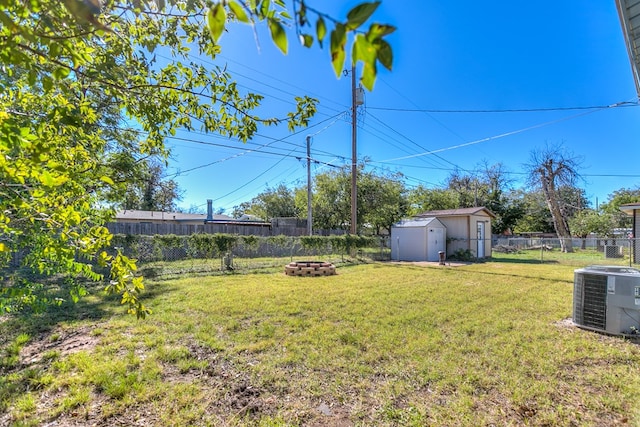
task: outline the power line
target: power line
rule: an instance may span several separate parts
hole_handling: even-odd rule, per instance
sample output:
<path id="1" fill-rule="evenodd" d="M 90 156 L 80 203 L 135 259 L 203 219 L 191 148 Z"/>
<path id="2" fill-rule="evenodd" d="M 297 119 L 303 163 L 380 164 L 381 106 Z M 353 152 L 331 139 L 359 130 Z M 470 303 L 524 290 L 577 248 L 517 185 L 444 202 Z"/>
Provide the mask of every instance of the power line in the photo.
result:
<path id="1" fill-rule="evenodd" d="M 393 136 L 377 128 L 371 126 L 359 128 L 361 131 L 365 132 L 391 146 L 405 153 L 410 154 L 414 154 L 415 150 L 409 148 L 409 146 Z M 429 163 L 434 170 L 440 168 L 439 163 L 438 163 L 432 159 L 423 157 L 419 159 L 423 161 Z M 398 145 L 394 144 L 392 141 L 396 141 Z M 378 121 L 378 119 L 374 117 L 374 119 Z"/>
<path id="2" fill-rule="evenodd" d="M 283 161 L 286 157 L 283 157 L 283 158 L 279 160 L 270 167 L 265 170 L 252 179 L 242 185 L 231 191 L 215 199 L 213 199 L 213 201 L 217 201 L 222 199 L 230 195 L 247 186 L 261 177 L 274 168 Z"/>
<path id="3" fill-rule="evenodd" d="M 245 65 L 237 61 L 230 59 L 222 54 L 217 56 L 226 60 L 226 61 L 234 63 L 257 73 L 262 76 L 266 76 L 276 81 L 284 84 L 295 89 L 300 90 L 310 95 L 315 96 L 319 99 L 324 99 L 343 108 L 347 108 L 346 106 L 322 96 L 315 94 L 311 91 L 291 84 L 292 83 L 287 82 Z M 282 93 L 293 96 L 298 96 L 298 95 L 255 78 L 248 76 L 237 71 L 225 68 L 231 72 L 233 76 L 239 76 L 247 80 L 249 80 L 264 86 L 278 91 L 278 93 Z M 249 90 L 254 92 L 261 93 L 267 96 L 271 99 L 275 99 L 287 104 L 291 104 L 292 100 L 286 100 L 274 95 L 266 93 L 254 88 L 241 84 L 237 84 Z M 185 53 L 185 56 L 194 61 L 200 62 L 202 64 L 216 66 L 218 65 L 213 62 L 201 57 Z M 171 61 L 174 60 L 173 59 L 163 55 L 157 54 L 158 57 Z M 320 104 L 333 112 L 339 112 L 339 110 Z M 325 114 L 327 113 L 317 112 L 320 114 Z"/>
<path id="4" fill-rule="evenodd" d="M 302 90 L 304 92 L 314 96 L 318 98 L 318 99 L 323 98 L 332 103 L 339 106 L 341 109 L 348 108 L 348 106 L 339 102 L 332 100 L 321 95 L 316 94 L 313 92 L 303 88 L 297 86 L 273 76 L 266 74 L 262 71 L 255 69 L 239 62 L 229 58 L 224 55 L 217 55 L 220 57 L 228 61 L 255 72 L 261 75 L 265 75 L 274 80 L 284 84 L 298 90 Z"/>
<path id="5" fill-rule="evenodd" d="M 258 145 L 261 147 L 271 146 L 274 142 L 281 142 L 303 150 L 306 148 L 302 145 L 287 141 L 285 139 L 301 133 L 306 129 L 310 129 L 328 121 L 328 120 L 335 119 L 332 123 L 314 134 L 317 135 L 335 124 L 341 116 L 345 115 L 347 111 L 342 111 L 319 122 L 293 133 L 292 134 L 282 138 L 278 138 L 255 132 L 253 136 L 271 140 L 272 140 L 272 143 L 260 145 L 254 142 L 249 141 L 245 142 L 238 140 L 233 140 L 241 144 L 252 145 Z M 206 136 L 209 136 L 220 139 L 231 140 L 231 138 L 211 133 L 192 130 L 188 133 L 194 133 Z M 343 157 L 336 154 L 322 150 L 316 150 L 316 154 L 324 155 L 330 157 L 336 157 L 334 156 Z M 193 118 L 196 120 L 201 121 L 201 119 Z M 232 149 L 236 147 L 228 146 Z M 165 138 L 174 138 L 169 136 Z M 280 149 L 284 150 L 284 148 L 276 148 Z"/>
<path id="6" fill-rule="evenodd" d="M 508 132 L 502 134 L 452 146 L 407 156 L 384 160 L 383 162 L 388 162 L 408 159 L 411 158 L 415 158 L 428 155 L 436 155 L 441 152 L 447 151 L 473 145 L 509 136 L 531 130 L 579 117 L 594 113 L 602 110 L 593 110 L 562 118 L 542 123 L 517 130 Z M 606 108 L 616 108 L 614 107 L 603 107 Z"/>
<path id="7" fill-rule="evenodd" d="M 422 111 L 427 117 L 433 121 L 453 135 L 459 139 L 463 141 L 466 139 L 434 117 L 427 111 Z M 410 102 L 415 108 L 419 106 L 412 100 L 400 92 L 385 81 L 381 79 L 382 83 L 384 84 L 403 98 Z M 371 109 L 377 109 L 376 107 Z"/>
<path id="8" fill-rule="evenodd" d="M 168 175 L 167 177 L 174 178 L 195 170 L 200 169 L 245 155 L 254 152 L 256 152 L 275 155 L 284 157 L 280 161 L 284 160 L 284 158 L 291 157 L 299 160 L 304 156 L 292 156 L 291 154 L 303 147 L 293 144 L 296 147 L 285 154 L 266 151 L 259 148 L 261 148 L 269 146 L 275 143 L 299 134 L 309 129 L 310 128 L 305 128 L 279 139 L 275 139 L 271 142 L 263 145 L 254 150 L 246 150 L 240 153 L 221 159 L 194 167 L 183 171 L 179 171 L 172 175 Z M 241 149 L 244 147 L 236 147 L 227 145 L 176 137 L 168 137 L 168 138 L 205 145 L 218 146 L 235 149 Z M 326 119 L 310 127 L 318 126 L 323 123 L 340 115 L 337 115 Z M 336 120 L 316 133 L 316 135 L 327 129 L 334 124 L 335 124 L 337 120 Z M 312 160 L 316 163 L 323 164 L 325 163 L 318 160 Z"/>
<path id="9" fill-rule="evenodd" d="M 609 108 L 630 107 L 636 107 L 640 105 L 640 103 L 636 102 L 625 101 L 608 105 L 588 106 L 562 107 L 531 108 L 511 109 L 496 109 L 468 110 L 458 109 L 454 110 L 444 109 L 415 109 L 401 108 L 379 107 L 367 107 L 368 109 L 384 111 L 412 112 L 429 113 L 501 113 L 524 112 L 535 112 L 558 111 L 583 110 L 600 110 Z"/>
<path id="10" fill-rule="evenodd" d="M 245 198 L 250 196 L 253 192 L 249 192 L 237 197 L 234 199 L 226 202 L 226 205 L 224 205 L 225 209 L 231 207 L 233 207 L 233 204 L 238 201 L 245 199 Z M 290 172 L 284 179 L 288 178 L 290 176 L 298 170 L 300 169 L 297 165 L 285 170 L 279 174 L 273 177 L 274 180 L 280 176 L 290 171 Z M 265 184 L 268 186 L 268 183 Z"/>
<path id="11" fill-rule="evenodd" d="M 453 166 L 457 168 L 461 169 L 459 166 L 447 160 L 441 156 L 434 154 L 438 151 L 430 151 L 423 147 L 419 144 L 388 125 L 384 122 L 373 115 L 369 114 L 372 117 L 384 126 L 413 144 L 419 148 L 423 150 L 427 150 L 427 153 L 432 154 L 437 158 L 444 162 Z M 425 154 L 420 154 L 420 153 L 415 155 L 411 155 L 403 158 L 402 159 L 406 158 L 419 157 Z M 391 159 L 394 160 L 399 160 L 397 159 Z"/>
<path id="12" fill-rule="evenodd" d="M 371 163 L 402 167 L 403 168 L 409 168 L 448 171 L 453 172 L 459 169 L 451 168 L 438 168 L 429 166 L 417 165 L 410 165 L 398 163 L 371 161 Z M 592 174 L 580 173 L 580 176 L 590 178 L 640 178 L 640 174 Z M 525 176 L 529 174 L 526 172 L 503 171 L 504 174 L 511 175 Z M 484 172 L 484 169 L 470 169 L 464 171 L 470 173 L 475 174 Z"/>

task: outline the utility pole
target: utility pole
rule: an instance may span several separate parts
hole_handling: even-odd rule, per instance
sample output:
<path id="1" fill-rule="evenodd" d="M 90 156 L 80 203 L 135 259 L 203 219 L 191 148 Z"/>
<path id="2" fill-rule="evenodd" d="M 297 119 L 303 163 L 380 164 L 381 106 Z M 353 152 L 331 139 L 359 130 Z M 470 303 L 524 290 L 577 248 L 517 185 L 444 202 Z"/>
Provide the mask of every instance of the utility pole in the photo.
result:
<path id="1" fill-rule="evenodd" d="M 307 146 L 307 233 L 310 237 L 312 234 L 312 201 L 311 178 L 311 171 L 310 167 L 311 165 L 310 148 L 310 144 L 311 136 L 307 136 L 306 140 Z"/>
<path id="2" fill-rule="evenodd" d="M 356 114 L 357 110 L 356 99 L 356 80 L 355 65 L 352 65 L 351 73 L 352 93 L 352 150 L 351 185 L 351 226 L 350 230 L 351 234 L 357 234 L 357 148 L 356 144 L 357 140 L 357 119 Z"/>

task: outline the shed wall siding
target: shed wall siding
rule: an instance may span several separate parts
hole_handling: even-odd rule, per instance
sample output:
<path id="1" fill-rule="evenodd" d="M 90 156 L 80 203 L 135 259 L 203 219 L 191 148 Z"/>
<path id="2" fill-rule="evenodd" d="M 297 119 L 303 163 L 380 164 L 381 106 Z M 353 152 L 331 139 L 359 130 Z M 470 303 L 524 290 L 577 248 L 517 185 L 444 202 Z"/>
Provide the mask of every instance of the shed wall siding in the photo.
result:
<path id="1" fill-rule="evenodd" d="M 427 254 L 427 240 L 425 231 L 425 227 L 400 227 L 394 229 L 392 233 L 392 243 L 394 251 L 392 255 L 393 259 L 404 261 L 422 261 L 426 260 Z"/>
<path id="2" fill-rule="evenodd" d="M 415 223 L 405 224 L 400 223 L 391 227 L 391 259 L 399 261 L 438 261 L 438 251 L 445 250 L 445 244 L 447 233 L 446 228 L 442 222 L 437 219 L 431 219 L 433 220 Z M 442 239 L 435 238 L 430 239 L 429 231 L 436 230 L 442 230 Z M 431 236 L 436 238 L 438 234 Z"/>
<path id="3" fill-rule="evenodd" d="M 450 217 L 448 218 L 439 218 L 440 220 L 445 226 L 447 230 L 447 234 L 449 238 L 467 239 L 469 235 L 467 221 L 467 217 Z"/>
<path id="4" fill-rule="evenodd" d="M 459 250 L 470 250 L 473 255 L 477 257 L 477 232 L 478 222 L 485 222 L 485 232 L 484 249 L 485 257 L 491 256 L 492 245 L 491 240 L 491 218 L 487 215 L 469 215 L 471 216 L 443 217 L 437 218 L 446 226 L 448 243 L 447 244 L 447 257 Z"/>
<path id="5" fill-rule="evenodd" d="M 453 255 L 457 251 L 470 249 L 469 243 L 468 217 L 443 217 L 438 219 L 445 225 L 447 232 L 447 241 L 446 248 L 447 256 Z"/>

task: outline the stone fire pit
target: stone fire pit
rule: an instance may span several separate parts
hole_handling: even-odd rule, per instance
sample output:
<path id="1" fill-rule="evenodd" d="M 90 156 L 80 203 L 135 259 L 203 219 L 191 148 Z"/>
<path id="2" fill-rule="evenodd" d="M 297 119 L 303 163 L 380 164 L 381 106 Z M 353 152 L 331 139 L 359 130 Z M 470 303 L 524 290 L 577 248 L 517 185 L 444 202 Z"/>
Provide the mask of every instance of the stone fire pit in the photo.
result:
<path id="1" fill-rule="evenodd" d="M 292 262 L 285 266 L 285 274 L 291 276 L 320 276 L 335 275 L 336 273 L 336 267 L 331 263 L 316 261 L 298 261 L 296 262 Z"/>

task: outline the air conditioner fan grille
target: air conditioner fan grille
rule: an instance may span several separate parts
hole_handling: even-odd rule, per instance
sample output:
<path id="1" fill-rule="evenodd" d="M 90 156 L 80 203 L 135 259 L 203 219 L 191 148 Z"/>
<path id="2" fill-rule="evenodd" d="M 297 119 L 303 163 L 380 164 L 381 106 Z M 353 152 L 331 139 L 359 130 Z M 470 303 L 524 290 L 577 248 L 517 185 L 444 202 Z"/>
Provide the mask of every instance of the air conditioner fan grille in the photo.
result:
<path id="1" fill-rule="evenodd" d="M 575 323 L 588 327 L 605 330 L 606 328 L 606 306 L 607 284 L 607 275 L 597 275 L 583 274 L 576 290 L 575 300 L 576 304 L 574 312 L 574 319 Z"/>

